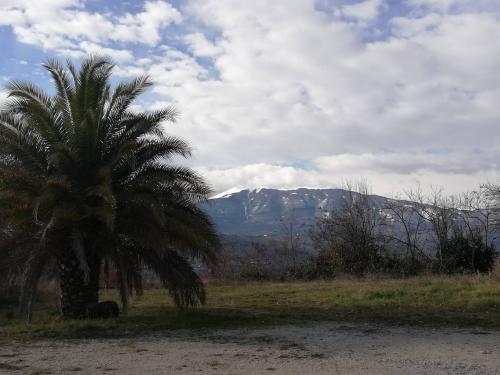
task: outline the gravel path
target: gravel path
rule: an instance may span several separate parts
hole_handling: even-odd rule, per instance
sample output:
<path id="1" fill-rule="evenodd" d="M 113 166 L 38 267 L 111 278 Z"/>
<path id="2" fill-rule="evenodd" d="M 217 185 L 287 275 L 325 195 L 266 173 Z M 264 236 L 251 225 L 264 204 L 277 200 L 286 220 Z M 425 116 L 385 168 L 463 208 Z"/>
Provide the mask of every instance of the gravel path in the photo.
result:
<path id="1" fill-rule="evenodd" d="M 0 373 L 25 374 L 249 374 L 473 374 L 500 374 L 500 331 L 465 329 L 398 327 L 376 324 L 350 324 L 324 323 L 299 326 L 283 326 L 267 329 L 248 329 L 205 331 L 178 331 L 123 339 L 105 339 L 50 341 L 38 341 L 31 343 L 0 346 Z"/>

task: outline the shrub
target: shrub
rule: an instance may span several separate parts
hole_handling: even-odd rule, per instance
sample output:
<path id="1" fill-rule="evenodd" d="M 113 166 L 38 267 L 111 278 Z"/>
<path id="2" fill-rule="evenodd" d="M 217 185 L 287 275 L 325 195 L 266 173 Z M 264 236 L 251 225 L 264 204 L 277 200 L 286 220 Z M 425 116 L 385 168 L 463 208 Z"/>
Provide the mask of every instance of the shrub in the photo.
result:
<path id="1" fill-rule="evenodd" d="M 457 234 L 449 240 L 443 250 L 443 271 L 450 274 L 455 273 L 486 273 L 492 271 L 494 264 L 496 251 L 493 245 L 486 244 L 481 236 L 477 234 L 467 237 L 462 234 Z"/>

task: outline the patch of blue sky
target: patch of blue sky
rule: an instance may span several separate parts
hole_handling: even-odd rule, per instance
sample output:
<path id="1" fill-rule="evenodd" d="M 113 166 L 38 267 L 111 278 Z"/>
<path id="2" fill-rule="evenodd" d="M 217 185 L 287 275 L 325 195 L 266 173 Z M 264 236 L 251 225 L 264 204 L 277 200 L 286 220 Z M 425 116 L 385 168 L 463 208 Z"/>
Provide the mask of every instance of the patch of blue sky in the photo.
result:
<path id="1" fill-rule="evenodd" d="M 50 87 L 50 83 L 46 83 L 45 74 L 40 64 L 49 56 L 42 50 L 27 44 L 18 42 L 10 27 L 0 27 L 0 44 L 3 56 L 0 60 L 0 84 L 3 85 L 6 81 L 15 79 L 26 80 L 33 80 L 43 88 L 46 89 Z M 45 79 L 40 79 L 42 75 Z"/>
<path id="2" fill-rule="evenodd" d="M 354 17 L 343 14 L 342 9 L 345 6 L 356 5 L 365 2 L 358 0 L 317 0 L 315 3 L 315 9 L 324 13 L 331 18 L 332 21 L 340 21 L 348 23 L 354 28 L 358 28 L 362 42 L 367 43 L 372 43 L 389 39 L 392 35 L 391 19 L 399 17 L 407 17 L 412 18 L 420 16 L 415 8 L 411 6 L 405 1 L 383 1 L 379 7 L 377 17 L 371 20 L 361 20 Z"/>
<path id="3" fill-rule="evenodd" d="M 388 40 L 392 35 L 392 27 L 391 20 L 395 18 L 401 17 L 414 18 L 415 16 L 413 8 L 409 7 L 405 2 L 396 1 L 398 2 L 385 2 L 380 8 L 378 16 L 369 27 L 364 34 L 364 41 L 369 43 Z"/>
<path id="4" fill-rule="evenodd" d="M 84 5 L 86 11 L 95 13 L 104 14 L 111 14 L 115 17 L 119 17 L 129 13 L 133 14 L 142 11 L 144 4 L 142 1 L 126 0 L 127 1 L 113 0 L 85 0 Z"/>

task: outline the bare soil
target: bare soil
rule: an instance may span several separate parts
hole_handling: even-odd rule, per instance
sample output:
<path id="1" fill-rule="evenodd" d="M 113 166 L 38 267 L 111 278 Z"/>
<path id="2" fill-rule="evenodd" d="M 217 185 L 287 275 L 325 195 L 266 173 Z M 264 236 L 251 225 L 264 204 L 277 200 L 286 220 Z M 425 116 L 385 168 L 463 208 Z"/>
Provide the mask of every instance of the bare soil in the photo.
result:
<path id="1" fill-rule="evenodd" d="M 3 343 L 0 347 L 0 373 L 15 374 L 219 374 L 435 374 L 500 374 L 500 331 L 477 329 L 462 329 L 394 326 L 371 323 L 343 324 L 333 323 L 297 325 L 262 329 L 240 329 L 205 331 L 171 331 L 127 338 L 34 341 L 29 343 Z"/>

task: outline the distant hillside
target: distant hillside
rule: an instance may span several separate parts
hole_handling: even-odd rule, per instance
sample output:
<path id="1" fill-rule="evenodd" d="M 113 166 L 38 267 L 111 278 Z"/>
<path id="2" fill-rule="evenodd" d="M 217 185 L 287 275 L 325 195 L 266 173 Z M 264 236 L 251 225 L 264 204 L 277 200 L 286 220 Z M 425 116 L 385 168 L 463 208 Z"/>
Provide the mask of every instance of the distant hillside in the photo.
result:
<path id="1" fill-rule="evenodd" d="M 266 235 L 276 235 L 284 232 L 284 226 L 293 223 L 295 232 L 303 232 L 319 217 L 341 205 L 342 197 L 346 195 L 347 191 L 340 189 L 313 189 L 301 188 L 294 190 L 262 189 L 250 190 L 244 190 L 237 192 L 220 195 L 211 199 L 203 207 L 213 219 L 220 233 L 227 235 L 245 235 L 249 236 Z M 381 208 L 390 199 L 379 196 L 371 195 L 370 202 L 376 208 Z"/>

